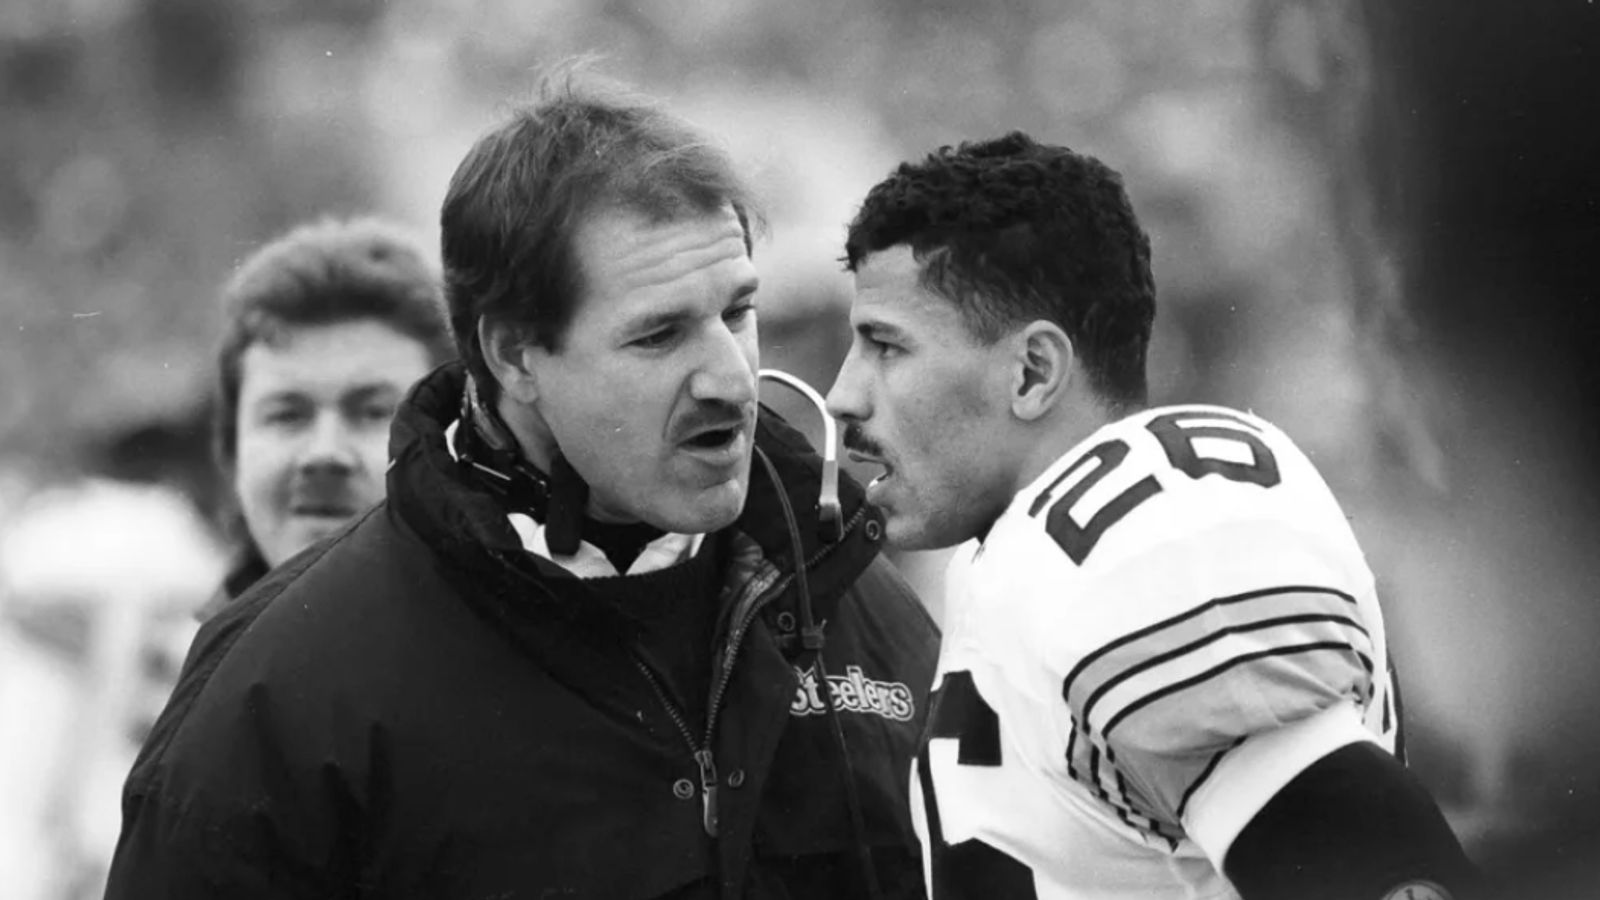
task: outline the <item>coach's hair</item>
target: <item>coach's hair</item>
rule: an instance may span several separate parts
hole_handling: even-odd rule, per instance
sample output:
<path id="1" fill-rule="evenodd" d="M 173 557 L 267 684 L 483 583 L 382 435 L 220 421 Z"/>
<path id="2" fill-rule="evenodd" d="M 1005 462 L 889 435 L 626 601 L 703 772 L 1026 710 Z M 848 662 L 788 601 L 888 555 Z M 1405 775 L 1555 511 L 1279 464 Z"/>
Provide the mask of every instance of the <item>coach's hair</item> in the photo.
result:
<path id="1" fill-rule="evenodd" d="M 871 190 L 848 229 L 844 263 L 851 273 L 871 254 L 899 244 L 908 244 L 921 266 L 922 284 L 956 304 L 971 334 L 988 344 L 1030 321 L 1045 319 L 1060 325 L 1070 338 L 1097 394 L 1114 410 L 1141 406 L 1147 401 L 1146 354 L 1155 312 L 1155 287 L 1150 265 L 1150 241 L 1137 220 L 1119 175 L 1098 160 L 1063 147 L 1041 144 L 1019 131 L 996 139 L 943 147 L 917 163 L 904 163 Z"/>
<path id="2" fill-rule="evenodd" d="M 421 244 L 398 225 L 372 217 L 338 219 L 330 217 L 299 226 L 264 246 L 242 264 L 223 289 L 224 326 L 217 353 L 217 382 L 213 415 L 213 449 L 220 468 L 231 473 L 237 454 L 237 410 L 242 377 L 241 362 L 246 349 L 257 343 L 278 344 L 298 328 L 365 319 L 379 320 L 422 345 L 435 365 L 455 356 L 443 310 L 439 274 L 426 258 Z"/>
<path id="3" fill-rule="evenodd" d="M 574 240 L 577 231 L 594 213 L 621 208 L 660 222 L 731 207 L 744 227 L 746 250 L 750 251 L 752 224 L 761 221 L 752 193 L 726 156 L 691 125 L 618 87 L 589 79 L 581 87 L 571 71 L 544 80 L 535 103 L 514 110 L 506 121 L 477 141 L 453 175 L 440 213 L 446 300 L 459 352 L 488 401 L 498 395 L 498 385 L 488 370 L 478 338 L 478 322 L 486 317 L 516 326 L 529 341 L 556 353 L 585 288 Z"/>

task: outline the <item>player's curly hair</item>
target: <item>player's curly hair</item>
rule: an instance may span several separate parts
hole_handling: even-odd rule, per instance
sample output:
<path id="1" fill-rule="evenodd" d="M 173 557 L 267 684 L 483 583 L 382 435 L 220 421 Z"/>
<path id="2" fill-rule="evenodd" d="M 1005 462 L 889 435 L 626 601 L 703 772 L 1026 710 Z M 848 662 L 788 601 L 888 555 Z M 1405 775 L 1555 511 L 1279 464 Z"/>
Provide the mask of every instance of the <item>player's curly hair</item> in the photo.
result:
<path id="1" fill-rule="evenodd" d="M 901 244 L 909 245 L 922 268 L 923 285 L 956 303 L 969 330 L 981 341 L 992 342 L 1028 322 L 1044 318 L 1061 326 L 1070 338 L 1096 392 L 1113 408 L 1135 408 L 1147 402 L 1146 352 L 1153 324 L 1155 293 L 1149 239 L 1137 220 L 1119 174 L 1096 159 L 1062 147 L 1039 143 L 1016 130 L 997 139 L 943 147 L 920 162 L 903 164 L 870 191 L 848 229 L 844 263 L 851 273 L 871 254 Z"/>

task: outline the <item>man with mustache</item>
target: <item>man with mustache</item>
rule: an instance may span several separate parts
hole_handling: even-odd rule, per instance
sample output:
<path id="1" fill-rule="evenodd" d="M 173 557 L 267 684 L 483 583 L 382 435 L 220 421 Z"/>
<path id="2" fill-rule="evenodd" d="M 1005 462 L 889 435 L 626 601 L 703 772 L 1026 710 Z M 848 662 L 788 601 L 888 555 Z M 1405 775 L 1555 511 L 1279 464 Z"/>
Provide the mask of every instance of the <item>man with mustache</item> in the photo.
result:
<path id="1" fill-rule="evenodd" d="M 226 614 L 247 620 L 196 655 L 130 779 L 109 897 L 900 897 L 921 896 L 923 883 L 906 782 L 931 678 L 938 633 L 919 602 L 880 554 L 881 524 L 854 483 L 843 481 L 839 520 L 820 516 L 821 462 L 797 432 L 757 404 L 757 271 L 750 256 L 756 204 L 728 161 L 697 131 L 645 102 L 560 80 L 477 142 L 453 175 L 440 216 L 447 299 L 463 362 L 430 373 L 404 401 L 392 427 L 387 500 L 345 533 L 273 572 Z"/>
<path id="2" fill-rule="evenodd" d="M 945 149 L 900 167 L 870 192 L 847 232 L 846 266 L 854 275 L 853 344 L 827 400 L 856 458 L 885 468 L 866 493 L 884 512 L 887 541 L 911 550 L 963 545 L 950 562 L 937 691 L 916 773 L 915 811 L 934 899 L 972 897 L 1439 899 L 1471 891 L 1473 871 L 1437 806 L 1396 755 L 1400 717 L 1373 577 L 1336 501 L 1306 456 L 1279 430 L 1251 414 L 1213 406 L 1146 407 L 1145 357 L 1155 309 L 1149 246 L 1117 174 L 1092 158 L 1015 134 Z"/>
<path id="3" fill-rule="evenodd" d="M 338 530 L 383 498 L 389 424 L 406 390 L 432 368 L 455 355 L 444 313 L 440 276 L 409 234 L 380 219 L 329 218 L 297 227 L 261 248 L 243 263 L 223 290 L 225 329 L 219 345 L 213 424 L 215 458 L 233 490 L 236 507 L 228 525 L 238 549 L 222 588 L 199 615 L 207 620 L 272 568 Z"/>

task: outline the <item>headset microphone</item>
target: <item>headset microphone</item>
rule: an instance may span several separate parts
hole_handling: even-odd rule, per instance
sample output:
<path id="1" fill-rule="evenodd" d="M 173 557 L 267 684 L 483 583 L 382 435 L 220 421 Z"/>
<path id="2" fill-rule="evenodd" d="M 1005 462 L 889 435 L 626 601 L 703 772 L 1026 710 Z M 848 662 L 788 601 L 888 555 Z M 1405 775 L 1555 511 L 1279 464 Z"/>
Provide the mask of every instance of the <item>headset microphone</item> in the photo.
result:
<path id="1" fill-rule="evenodd" d="M 560 553 L 575 553 L 587 498 L 587 485 L 558 452 L 549 476 L 525 462 L 507 428 L 480 398 L 475 384 L 469 376 L 463 399 L 463 427 L 457 434 L 457 451 L 460 459 L 486 476 L 484 483 L 508 501 L 514 508 L 530 512 L 536 519 L 547 522 L 551 531 L 547 538 L 553 551 Z M 837 428 L 835 419 L 827 412 L 824 398 L 800 378 L 777 369 L 761 369 L 757 377 L 776 381 L 796 391 L 815 407 L 824 425 L 823 461 L 819 507 L 820 538 L 830 543 L 842 540 L 844 523 L 838 489 Z"/>
<path id="2" fill-rule="evenodd" d="M 870 845 L 866 839 L 866 827 L 852 760 L 840 720 L 837 697 L 827 686 L 831 684 L 824 658 L 825 630 L 815 619 L 799 531 L 791 504 L 781 485 L 776 467 L 759 447 L 752 454 L 765 468 L 773 481 L 790 536 L 795 565 L 796 584 L 800 614 L 802 647 L 814 651 L 813 665 L 826 702 L 825 710 L 834 744 L 840 757 L 842 779 L 859 861 L 869 900 L 880 900 L 882 893 Z M 826 411 L 824 399 L 801 379 L 779 370 L 761 369 L 757 377 L 777 381 L 800 393 L 816 408 L 824 423 L 823 465 L 819 523 L 824 541 L 835 542 L 843 539 L 843 516 L 838 494 L 837 436 L 835 419 Z"/>
<path id="3" fill-rule="evenodd" d="M 830 543 L 843 539 L 843 515 L 838 490 L 837 433 L 836 420 L 826 411 L 826 402 L 819 393 L 800 378 L 777 369 L 760 369 L 757 378 L 774 380 L 792 389 L 808 400 L 816 409 L 823 422 L 824 432 L 822 483 L 819 499 L 821 536 Z"/>

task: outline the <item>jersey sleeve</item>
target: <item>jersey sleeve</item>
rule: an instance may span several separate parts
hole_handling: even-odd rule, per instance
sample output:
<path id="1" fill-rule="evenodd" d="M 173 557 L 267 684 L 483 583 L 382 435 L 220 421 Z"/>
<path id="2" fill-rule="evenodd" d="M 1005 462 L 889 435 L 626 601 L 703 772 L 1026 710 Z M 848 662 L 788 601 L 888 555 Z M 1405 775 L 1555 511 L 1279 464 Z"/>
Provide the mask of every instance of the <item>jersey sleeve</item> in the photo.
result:
<path id="1" fill-rule="evenodd" d="M 1323 755 L 1354 741 L 1375 739 L 1363 717 L 1386 681 L 1384 643 L 1370 573 L 1326 487 L 1302 455 L 1275 432 L 1263 432 L 1256 460 L 1271 453 L 1273 478 L 1248 481 L 1191 465 L 1199 476 L 1167 467 L 1165 455 L 1143 454 L 1138 435 L 1126 437 L 1131 452 L 1124 467 L 1101 480 L 1111 494 L 1151 472 L 1161 488 L 1106 531 L 1089 557 L 1060 561 L 1059 582 L 1071 586 L 1069 627 L 1058 629 L 1064 672 L 1059 686 L 1070 715 L 1066 752 L 1068 774 L 1111 808 L 1126 825 L 1172 844 L 1190 838 L 1219 868 L 1233 838 L 1282 786 Z"/>
<path id="2" fill-rule="evenodd" d="M 1070 775 L 1095 789 L 1133 825 L 1174 840 L 1185 833 L 1218 861 L 1235 833 L 1288 780 L 1327 751 L 1369 736 L 1358 710 L 1372 699 L 1379 660 L 1355 597 L 1336 588 L 1312 584 L 1281 584 L 1215 597 L 1108 642 L 1081 658 L 1061 682 L 1072 720 L 1068 754 Z M 1225 780 L 1229 791 L 1201 791 Z M 1220 819 L 1219 799 L 1233 810 Z"/>

